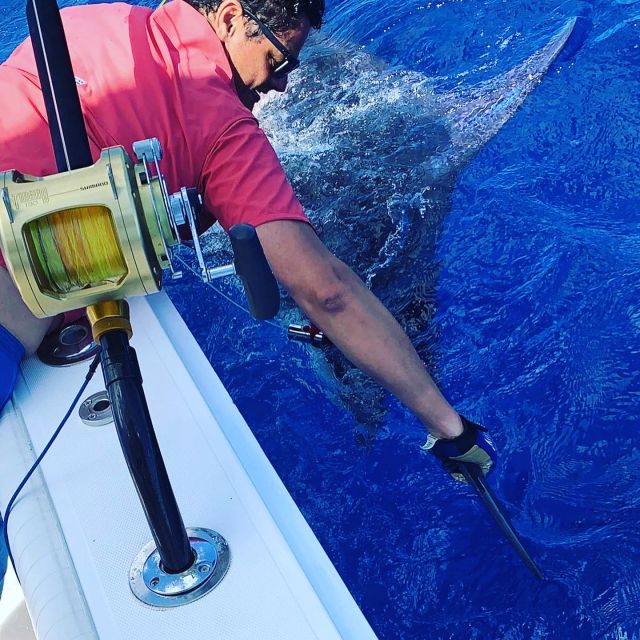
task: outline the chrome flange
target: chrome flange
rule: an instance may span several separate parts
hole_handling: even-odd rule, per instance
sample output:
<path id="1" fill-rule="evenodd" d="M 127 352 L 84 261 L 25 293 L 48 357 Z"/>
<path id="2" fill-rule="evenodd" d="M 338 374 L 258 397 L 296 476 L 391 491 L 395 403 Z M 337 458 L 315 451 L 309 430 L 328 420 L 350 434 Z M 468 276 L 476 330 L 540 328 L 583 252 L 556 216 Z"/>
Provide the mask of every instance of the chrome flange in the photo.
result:
<path id="1" fill-rule="evenodd" d="M 69 366 L 93 358 L 98 351 L 99 347 L 93 340 L 90 324 L 86 318 L 82 316 L 72 324 L 63 327 L 59 330 L 45 336 L 37 352 L 39 359 L 44 363 L 51 366 Z"/>
<path id="2" fill-rule="evenodd" d="M 78 411 L 80 419 L 85 425 L 94 427 L 107 425 L 114 421 L 110 400 L 106 391 L 101 391 L 92 395 L 82 402 Z"/>
<path id="3" fill-rule="evenodd" d="M 138 599 L 144 603 L 159 608 L 177 607 L 201 598 L 218 585 L 227 573 L 230 563 L 230 551 L 226 540 L 218 533 L 212 530 L 201 528 L 188 528 L 187 532 L 194 554 L 194 562 L 188 569 L 179 574 L 170 574 L 163 570 L 159 554 L 153 541 L 149 542 L 137 555 L 131 567 L 129 577 L 131 590 Z"/>

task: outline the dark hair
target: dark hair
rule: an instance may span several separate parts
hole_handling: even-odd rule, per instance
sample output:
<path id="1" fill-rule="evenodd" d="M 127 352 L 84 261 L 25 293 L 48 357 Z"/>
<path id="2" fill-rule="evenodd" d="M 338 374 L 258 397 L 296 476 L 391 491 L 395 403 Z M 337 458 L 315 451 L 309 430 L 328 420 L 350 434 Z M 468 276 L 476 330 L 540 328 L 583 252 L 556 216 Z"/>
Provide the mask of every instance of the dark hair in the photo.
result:
<path id="1" fill-rule="evenodd" d="M 306 17 L 313 28 L 319 29 L 321 27 L 325 6 L 324 0 L 241 0 L 240 4 L 245 6 L 270 28 L 274 33 L 285 33 L 299 26 L 302 20 Z M 215 12 L 221 4 L 221 0 L 185 0 L 193 7 L 204 13 Z M 258 35 L 260 30 L 256 27 L 250 35 Z"/>

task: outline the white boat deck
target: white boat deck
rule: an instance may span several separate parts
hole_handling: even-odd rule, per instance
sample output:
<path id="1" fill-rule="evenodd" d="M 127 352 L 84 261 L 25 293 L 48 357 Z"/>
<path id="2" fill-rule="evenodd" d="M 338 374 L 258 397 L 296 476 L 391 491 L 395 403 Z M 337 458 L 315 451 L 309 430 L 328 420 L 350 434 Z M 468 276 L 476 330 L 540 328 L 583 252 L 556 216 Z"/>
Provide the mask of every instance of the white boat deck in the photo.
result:
<path id="1" fill-rule="evenodd" d="M 128 575 L 132 560 L 151 537 L 112 425 L 88 427 L 79 420 L 77 409 L 17 503 L 9 523 L 9 536 L 28 607 L 39 640 L 199 638 L 233 640 L 367 639 L 376 637 L 239 413 L 165 294 L 132 301 L 133 346 L 137 349 L 151 416 L 186 527 L 214 528 L 225 537 L 231 549 L 231 566 L 222 583 L 202 599 L 174 609 L 156 609 L 140 603 L 130 591 Z M 0 504 L 2 508 L 66 411 L 86 374 L 88 363 L 55 370 L 33 358 L 24 363 L 14 400 L 0 417 Z M 83 398 L 103 389 L 102 375 L 99 369 Z"/>

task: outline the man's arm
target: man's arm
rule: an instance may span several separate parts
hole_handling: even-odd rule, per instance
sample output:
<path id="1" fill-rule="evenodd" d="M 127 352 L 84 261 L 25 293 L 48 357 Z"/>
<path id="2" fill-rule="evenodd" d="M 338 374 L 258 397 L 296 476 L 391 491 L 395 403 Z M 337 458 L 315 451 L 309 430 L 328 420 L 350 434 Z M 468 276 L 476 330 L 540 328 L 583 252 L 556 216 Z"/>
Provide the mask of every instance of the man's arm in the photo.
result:
<path id="1" fill-rule="evenodd" d="M 309 225 L 303 222 L 282 220 L 266 223 L 257 228 L 258 235 L 275 276 L 314 323 L 321 329 L 352 363 L 374 378 L 405 404 L 436 437 L 453 438 L 462 433 L 462 425 L 458 414 L 444 398 L 429 375 L 407 336 L 389 312 L 348 267 L 329 252 Z"/>
<path id="2" fill-rule="evenodd" d="M 8 272 L 3 266 L 2 256 L 0 254 L 0 325 L 6 329 L 17 338 L 24 347 L 27 355 L 34 354 L 53 322 L 54 318 L 39 319 L 32 314 L 22 299 Z"/>

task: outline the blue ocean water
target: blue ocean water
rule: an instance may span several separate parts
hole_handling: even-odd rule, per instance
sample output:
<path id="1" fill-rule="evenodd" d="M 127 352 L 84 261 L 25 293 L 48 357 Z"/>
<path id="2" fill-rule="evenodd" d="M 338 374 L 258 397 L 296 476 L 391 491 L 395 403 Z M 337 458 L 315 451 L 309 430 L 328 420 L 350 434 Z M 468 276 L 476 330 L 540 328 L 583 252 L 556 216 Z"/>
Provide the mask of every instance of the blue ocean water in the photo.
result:
<path id="1" fill-rule="evenodd" d="M 329 0 L 325 39 L 315 39 L 306 58 L 308 89 L 292 86 L 298 105 L 286 97 L 264 108 L 264 122 L 308 211 L 327 224 L 327 237 L 353 235 L 371 250 L 358 255 L 359 271 L 406 324 L 443 391 L 461 411 L 490 427 L 501 457 L 490 481 L 547 578 L 542 584 L 529 575 L 468 489 L 451 482 L 420 448 L 424 430 L 406 410 L 367 381 L 356 380 L 343 395 L 322 355 L 285 339 L 285 323 L 257 324 L 235 305 L 189 276 L 168 291 L 380 638 L 386 639 L 556 639 L 631 640 L 640 638 L 640 540 L 639 332 L 640 116 L 640 1 L 505 2 Z M 538 50 L 573 16 L 580 16 L 578 37 L 504 126 L 450 175 L 451 185 L 433 187 L 433 162 L 460 110 L 459 98 L 478 86 L 487 88 Z M 10 0 L 0 22 L 1 58 L 23 37 L 22 2 Z M 448 118 L 433 118 L 432 92 L 456 103 Z M 234 286 L 222 283 L 215 286 L 240 304 L 243 298 Z M 225 254 L 219 234 L 211 235 L 209 251 Z M 475 136 L 485 123 L 481 114 L 473 131 Z M 340 76 L 329 66 L 339 57 Z"/>
<path id="2" fill-rule="evenodd" d="M 256 324 L 204 287 L 173 289 L 171 294 L 272 461 L 379 636 L 386 639 L 640 639 L 639 523 L 640 505 L 639 365 L 638 226 L 640 219 L 639 126 L 640 4 L 625 2 L 425 2 L 406 0 L 391 4 L 360 0 L 329 3 L 327 27 L 331 44 L 374 55 L 383 67 L 407 71 L 407 83 L 416 86 L 415 72 L 429 79 L 435 91 L 456 93 L 502 75 L 541 48 L 569 17 L 580 16 L 578 43 L 565 59 L 557 61 L 520 109 L 457 175 L 446 210 L 421 241 L 435 245 L 416 262 L 415 251 L 401 252 L 411 240 L 397 224 L 394 279 L 379 288 L 389 303 L 415 285 L 415 272 L 424 272 L 432 311 L 418 310 L 414 337 L 447 396 L 461 410 L 490 427 L 501 455 L 491 481 L 547 579 L 541 584 L 529 575 L 467 488 L 452 484 L 419 449 L 424 434 L 414 419 L 390 397 L 383 398 L 386 413 L 361 447 L 362 422 L 336 400 L 337 392 L 310 349 L 285 342 L 281 329 Z M 394 175 L 363 202 L 353 193 L 377 164 L 359 158 L 380 152 L 379 136 L 399 140 L 417 167 L 424 163 L 422 121 L 407 119 L 402 102 L 379 100 L 380 89 L 370 77 L 347 100 L 344 87 L 323 91 L 328 78 L 309 73 L 310 88 L 303 109 L 284 101 L 289 113 L 264 121 L 306 206 L 318 217 L 346 214 L 369 220 L 370 211 L 413 199 L 426 187 L 417 170 L 398 182 L 397 157 L 379 154 L 379 174 Z M 365 126 L 346 102 L 378 95 L 378 108 L 369 110 Z M 336 107 L 344 124 L 340 145 L 329 140 L 326 114 Z M 357 84 L 360 64 L 346 70 L 345 84 Z M 339 189 L 308 187 L 334 177 Z M 373 276 L 384 261 L 371 254 Z M 386 126 L 400 113 L 400 130 Z M 360 231 L 351 220 L 342 231 Z M 282 132 L 283 124 L 295 133 L 288 139 Z M 327 171 L 326 162 L 345 171 Z M 359 135 L 355 146 L 343 141 Z"/>

